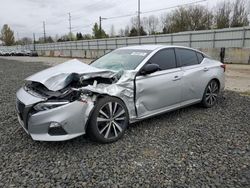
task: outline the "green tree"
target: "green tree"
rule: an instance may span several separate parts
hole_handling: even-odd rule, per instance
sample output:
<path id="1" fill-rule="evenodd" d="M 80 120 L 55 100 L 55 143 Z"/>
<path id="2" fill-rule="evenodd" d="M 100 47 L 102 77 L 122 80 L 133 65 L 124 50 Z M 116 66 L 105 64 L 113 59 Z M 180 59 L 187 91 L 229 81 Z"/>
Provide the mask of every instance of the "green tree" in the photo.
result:
<path id="1" fill-rule="evenodd" d="M 1 38 L 0 38 L 4 43 L 6 46 L 10 46 L 14 44 L 15 44 L 14 32 L 13 32 L 7 24 L 6 24 L 4 25 L 3 26 L 1 32 Z"/>
<path id="2" fill-rule="evenodd" d="M 79 40 L 83 40 L 83 36 L 81 32 L 80 32 L 76 34 L 76 39 Z"/>
<path id="3" fill-rule="evenodd" d="M 130 37 L 134 36 L 138 36 L 138 30 L 134 27 L 132 27 L 129 34 Z M 147 33 L 141 25 L 140 30 L 140 36 L 142 36 L 147 35 Z"/>
<path id="4" fill-rule="evenodd" d="M 163 33 L 171 33 L 194 30 L 201 30 L 210 29 L 212 25 L 213 18 L 213 14 L 203 6 L 197 6 L 199 5 L 195 6 L 181 7 L 167 14 L 162 17 L 163 29 Z"/>
<path id="5" fill-rule="evenodd" d="M 147 33 L 144 29 L 142 25 L 140 28 L 140 36 L 144 36 L 148 34 Z"/>
<path id="6" fill-rule="evenodd" d="M 92 29 L 93 34 L 94 38 L 98 39 L 101 38 L 107 38 L 108 36 L 103 29 L 100 28 L 97 23 L 95 23 Z"/>
<path id="7" fill-rule="evenodd" d="M 69 39 L 69 35 L 64 35 L 60 37 L 57 41 L 58 42 L 63 42 L 71 40 Z"/>
<path id="8" fill-rule="evenodd" d="M 134 36 L 138 36 L 138 32 L 136 28 L 134 27 L 132 27 L 129 34 L 130 37 Z"/>
<path id="9" fill-rule="evenodd" d="M 54 41 L 51 36 L 47 36 L 49 37 L 46 37 L 46 42 L 49 43 L 53 43 Z"/>

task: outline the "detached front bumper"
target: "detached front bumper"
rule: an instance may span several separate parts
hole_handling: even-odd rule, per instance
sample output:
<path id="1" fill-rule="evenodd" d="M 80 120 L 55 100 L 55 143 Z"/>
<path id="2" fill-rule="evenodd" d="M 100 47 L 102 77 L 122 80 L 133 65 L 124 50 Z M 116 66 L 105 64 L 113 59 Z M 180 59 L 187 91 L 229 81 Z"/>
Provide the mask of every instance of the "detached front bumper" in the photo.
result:
<path id="1" fill-rule="evenodd" d="M 51 109 L 37 112 L 33 108 L 33 106 L 38 103 L 46 100 L 46 99 L 32 95 L 22 88 L 17 92 L 16 110 L 17 108 L 18 118 L 19 122 L 26 132 L 31 136 L 33 140 L 46 141 L 62 141 L 71 139 L 79 136 L 85 134 L 85 129 L 89 114 L 93 107 L 94 104 L 80 101 L 75 101 L 65 105 Z"/>

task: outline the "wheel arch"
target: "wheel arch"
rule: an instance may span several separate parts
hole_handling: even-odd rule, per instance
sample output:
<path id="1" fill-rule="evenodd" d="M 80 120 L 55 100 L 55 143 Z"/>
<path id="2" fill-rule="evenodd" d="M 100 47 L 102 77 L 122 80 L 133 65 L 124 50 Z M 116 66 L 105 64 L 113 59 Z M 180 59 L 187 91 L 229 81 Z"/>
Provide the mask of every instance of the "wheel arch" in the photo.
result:
<path id="1" fill-rule="evenodd" d="M 110 97 L 118 99 L 121 101 L 122 101 L 122 102 L 126 108 L 128 112 L 129 119 L 130 121 L 130 114 L 127 106 L 125 102 L 120 98 L 119 97 L 106 94 L 98 94 L 97 96 L 96 94 L 96 99 L 94 103 L 94 106 L 91 110 L 89 114 L 88 118 L 86 122 L 85 131 L 87 131 L 89 126 L 89 122 L 94 111 L 96 104 L 96 102 L 102 98 L 106 97 Z"/>
<path id="2" fill-rule="evenodd" d="M 216 78 L 212 78 L 207 84 L 212 81 L 215 80 L 218 84 L 218 85 L 220 91 L 221 84 L 219 79 L 215 77 Z"/>

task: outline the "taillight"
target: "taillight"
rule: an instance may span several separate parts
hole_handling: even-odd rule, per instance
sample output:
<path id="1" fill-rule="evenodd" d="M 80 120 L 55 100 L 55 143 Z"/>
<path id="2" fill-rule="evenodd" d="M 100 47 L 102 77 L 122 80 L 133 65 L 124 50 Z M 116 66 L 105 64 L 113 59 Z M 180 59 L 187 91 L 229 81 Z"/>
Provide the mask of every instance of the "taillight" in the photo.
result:
<path id="1" fill-rule="evenodd" d="M 222 63 L 221 68 L 225 69 L 224 70 L 225 73 L 226 70 L 226 66 L 227 65 L 223 64 Z"/>

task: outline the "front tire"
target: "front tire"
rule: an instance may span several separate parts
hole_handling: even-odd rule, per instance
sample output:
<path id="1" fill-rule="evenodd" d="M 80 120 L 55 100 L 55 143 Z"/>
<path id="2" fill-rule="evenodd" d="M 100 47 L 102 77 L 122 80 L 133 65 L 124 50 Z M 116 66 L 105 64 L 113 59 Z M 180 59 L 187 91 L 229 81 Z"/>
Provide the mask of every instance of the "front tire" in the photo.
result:
<path id="1" fill-rule="evenodd" d="M 88 127 L 87 132 L 91 139 L 98 142 L 103 143 L 109 143 L 114 142 L 121 138 L 123 136 L 128 124 L 129 120 L 128 110 L 127 109 L 125 105 L 120 99 L 112 97 L 107 96 L 98 100 L 90 119 Z"/>
<path id="2" fill-rule="evenodd" d="M 201 104 L 205 107 L 207 108 L 211 108 L 212 107 L 216 104 L 219 92 L 219 83 L 215 80 L 211 80 L 208 84 L 205 90 Z"/>

